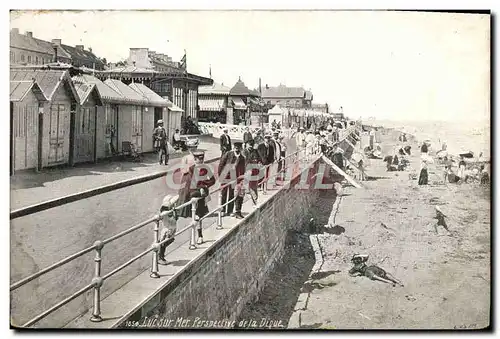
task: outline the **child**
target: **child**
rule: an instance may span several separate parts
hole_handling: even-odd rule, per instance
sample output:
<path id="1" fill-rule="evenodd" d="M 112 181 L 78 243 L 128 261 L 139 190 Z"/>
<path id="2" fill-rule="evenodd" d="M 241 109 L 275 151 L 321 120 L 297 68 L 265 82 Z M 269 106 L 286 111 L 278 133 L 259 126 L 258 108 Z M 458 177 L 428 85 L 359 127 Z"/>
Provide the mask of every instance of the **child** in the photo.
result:
<path id="1" fill-rule="evenodd" d="M 158 258 L 158 264 L 164 265 L 168 265 L 168 263 L 165 259 L 165 253 L 167 246 L 173 243 L 175 234 L 177 229 L 177 219 L 178 221 L 177 211 L 173 209 L 175 208 L 178 200 L 178 196 L 167 195 L 163 200 L 162 204 L 160 208 L 160 213 L 168 211 L 172 211 L 172 212 L 164 216 L 161 222 L 163 225 L 160 232 L 160 237 L 159 242 L 169 238 L 169 240 L 162 244 L 159 251 Z"/>

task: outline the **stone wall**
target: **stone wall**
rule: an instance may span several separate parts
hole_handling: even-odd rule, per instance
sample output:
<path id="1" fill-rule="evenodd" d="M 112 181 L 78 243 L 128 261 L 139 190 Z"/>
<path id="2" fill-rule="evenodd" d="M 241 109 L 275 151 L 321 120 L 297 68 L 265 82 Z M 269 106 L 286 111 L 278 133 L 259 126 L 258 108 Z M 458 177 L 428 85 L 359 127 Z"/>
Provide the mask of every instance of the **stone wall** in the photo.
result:
<path id="1" fill-rule="evenodd" d="M 283 254 L 285 238 L 289 230 L 300 230 L 314 217 L 316 204 L 320 197 L 328 192 L 312 189 L 296 189 L 300 177 L 297 175 L 288 188 L 284 188 L 278 192 L 232 230 L 203 255 L 186 267 L 185 271 L 167 285 L 156 298 L 160 305 L 145 313 L 139 309 L 128 321 L 143 321 L 145 316 L 150 317 L 156 316 L 166 319 L 186 319 L 191 321 L 189 327 L 196 326 L 195 319 L 219 321 L 224 320 L 235 320 L 246 303 L 257 297 L 267 275 Z M 311 184 L 315 178 L 314 174 L 322 160 L 318 160 L 310 171 L 307 184 Z M 331 194 L 336 194 L 331 190 Z"/>

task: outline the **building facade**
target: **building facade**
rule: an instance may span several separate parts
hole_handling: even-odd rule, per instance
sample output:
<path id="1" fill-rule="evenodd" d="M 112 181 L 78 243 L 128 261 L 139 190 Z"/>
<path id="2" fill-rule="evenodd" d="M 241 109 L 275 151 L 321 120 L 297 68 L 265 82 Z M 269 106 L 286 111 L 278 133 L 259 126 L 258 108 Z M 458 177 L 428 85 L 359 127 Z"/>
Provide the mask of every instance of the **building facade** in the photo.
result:
<path id="1" fill-rule="evenodd" d="M 104 70 L 104 62 L 93 53 L 91 48 L 85 50 L 83 45 L 78 45 L 74 47 L 62 44 L 61 39 L 52 39 L 51 42 L 33 37 L 33 32 L 27 32 L 24 34 L 20 34 L 18 28 L 13 28 L 10 32 L 10 65 L 42 65 L 54 62 L 66 63 L 78 67 L 86 67 L 91 69 Z"/>
<path id="2" fill-rule="evenodd" d="M 262 88 L 262 100 L 269 106 L 280 105 L 281 107 L 294 108 L 312 108 L 313 95 L 311 91 L 307 91 L 301 87 L 288 87 L 281 84 L 276 87 L 270 87 L 267 85 Z"/>
<path id="3" fill-rule="evenodd" d="M 158 64 L 147 48 L 131 48 L 129 57 L 125 66 L 106 70 L 95 75 L 103 79 L 118 79 L 127 84 L 134 82 L 138 82 L 144 84 L 163 98 L 169 99 L 172 103 L 183 111 L 182 114 L 183 125 L 186 120 L 198 120 L 198 87 L 202 85 L 212 85 L 214 80 L 189 73 L 184 67 L 180 67 L 178 63 L 172 62 L 170 66 L 164 65 L 164 71 L 158 71 Z"/>
<path id="4" fill-rule="evenodd" d="M 214 122 L 227 123 L 227 117 L 226 115 L 228 106 L 230 88 L 214 82 L 212 86 L 200 86 L 198 90 L 198 101 L 199 111 L 198 120 L 204 122 Z"/>

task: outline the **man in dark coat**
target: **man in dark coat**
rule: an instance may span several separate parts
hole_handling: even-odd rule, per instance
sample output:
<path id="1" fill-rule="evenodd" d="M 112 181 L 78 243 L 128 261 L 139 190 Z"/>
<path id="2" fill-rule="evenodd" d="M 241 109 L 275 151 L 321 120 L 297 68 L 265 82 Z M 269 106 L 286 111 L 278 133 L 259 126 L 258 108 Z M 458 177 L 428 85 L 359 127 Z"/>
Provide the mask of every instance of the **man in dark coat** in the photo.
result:
<path id="1" fill-rule="evenodd" d="M 250 140 L 247 145 L 243 153 L 245 160 L 247 171 L 252 170 L 248 175 L 255 177 L 259 176 L 260 170 L 258 167 L 261 167 L 263 162 L 262 158 L 258 152 L 254 147 L 254 141 Z M 253 180 L 248 182 L 248 186 L 249 192 L 253 202 L 254 206 L 257 204 L 258 196 L 258 188 L 259 180 Z"/>
<path id="2" fill-rule="evenodd" d="M 241 154 L 242 146 L 242 142 L 234 142 L 234 151 L 229 151 L 223 155 L 219 162 L 218 173 L 221 184 L 223 186 L 229 182 L 243 175 L 245 171 L 245 157 Z M 220 198 L 220 204 L 223 205 L 228 201 L 234 200 L 234 191 L 237 183 L 233 183 L 222 188 Z M 223 215 L 230 215 L 238 218 L 241 217 L 241 204 L 239 205 L 240 209 L 236 208 L 236 213 L 232 214 L 235 202 L 231 202 L 222 208 Z M 232 173 L 231 167 L 235 168 L 236 177 L 231 177 L 231 171 Z M 238 183 L 243 181 L 242 177 L 238 182 Z"/>
<path id="3" fill-rule="evenodd" d="M 197 201 L 197 205 L 195 213 L 195 219 L 198 220 L 208 214 L 209 211 L 206 203 L 206 199 L 209 194 L 209 188 L 213 186 L 216 181 L 210 167 L 203 165 L 204 159 L 204 151 L 196 151 L 192 153 L 194 158 L 194 163 L 184 174 L 181 180 L 181 187 L 179 191 L 179 196 L 178 205 L 182 205 L 193 198 L 202 198 Z M 179 211 L 179 217 L 192 218 L 192 205 L 187 205 Z M 201 224 L 198 222 L 198 244 L 203 243 Z M 194 175 L 198 173 L 198 178 Z"/>
<path id="4" fill-rule="evenodd" d="M 266 135 L 263 143 L 258 146 L 257 150 L 262 160 L 262 164 L 265 166 L 268 166 L 265 171 L 265 175 L 262 180 L 263 184 L 262 183 L 263 194 L 267 194 L 267 179 L 269 176 L 270 170 L 270 166 L 274 162 L 275 156 L 275 148 L 271 139 L 271 135 Z"/>
<path id="5" fill-rule="evenodd" d="M 163 163 L 168 166 L 169 154 L 168 155 L 167 141 L 167 134 L 165 129 L 163 126 L 163 120 L 157 120 L 157 127 L 154 129 L 153 134 L 154 145 L 156 150 L 158 153 L 158 158 L 160 166 Z"/>
<path id="6" fill-rule="evenodd" d="M 249 131 L 249 127 L 245 127 L 245 131 L 243 135 L 243 139 L 245 150 L 247 147 L 247 145 L 250 140 L 254 140 L 253 139 L 252 133 Z"/>
<path id="7" fill-rule="evenodd" d="M 228 134 L 228 129 L 226 128 L 224 128 L 223 133 L 220 138 L 220 142 L 221 156 L 223 156 L 226 152 L 230 151 L 232 147 L 231 143 L 231 139 L 229 135 Z"/>

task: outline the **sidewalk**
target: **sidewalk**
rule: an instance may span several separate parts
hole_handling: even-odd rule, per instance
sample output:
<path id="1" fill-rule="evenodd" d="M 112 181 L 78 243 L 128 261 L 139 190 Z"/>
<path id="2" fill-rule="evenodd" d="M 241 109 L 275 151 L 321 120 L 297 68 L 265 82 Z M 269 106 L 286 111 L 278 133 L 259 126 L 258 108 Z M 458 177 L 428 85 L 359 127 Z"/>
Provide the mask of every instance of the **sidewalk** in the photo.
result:
<path id="1" fill-rule="evenodd" d="M 137 163 L 130 161 L 110 161 L 94 164 L 84 164 L 73 167 L 53 169 L 44 169 L 41 173 L 29 172 L 24 172 L 16 174 L 10 178 L 11 204 L 11 210 L 20 208 L 52 199 L 86 190 L 153 173 L 163 170 L 177 164 L 188 153 L 184 152 L 181 154 L 175 154 L 170 156 L 169 166 L 166 166 L 158 164 L 156 154 L 145 154 L 141 163 Z M 205 161 L 219 157 L 220 153 L 219 144 L 204 142 L 197 149 L 206 151 Z"/>

